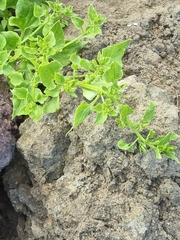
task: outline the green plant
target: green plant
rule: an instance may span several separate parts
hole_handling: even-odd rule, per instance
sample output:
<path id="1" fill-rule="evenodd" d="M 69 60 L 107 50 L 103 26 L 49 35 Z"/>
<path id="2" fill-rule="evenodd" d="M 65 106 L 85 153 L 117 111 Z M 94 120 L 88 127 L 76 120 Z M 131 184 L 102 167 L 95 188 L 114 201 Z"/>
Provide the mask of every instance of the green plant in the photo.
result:
<path id="1" fill-rule="evenodd" d="M 161 153 L 172 159 L 179 162 L 174 152 L 176 146 L 170 145 L 170 142 L 178 138 L 177 134 L 171 132 L 164 136 L 156 137 L 154 131 L 150 130 L 145 139 L 140 132 L 150 123 L 154 116 L 155 105 L 151 102 L 142 118 L 136 123 L 132 122 L 129 117 L 134 111 L 127 105 L 120 104 L 121 91 L 125 87 L 118 81 L 123 77 L 122 64 L 122 58 L 126 48 L 131 40 L 127 40 L 105 48 L 97 54 L 97 58 L 90 61 L 77 55 L 79 51 L 87 43 L 87 39 L 91 39 L 101 32 L 100 26 L 105 22 L 105 18 L 101 17 L 95 10 L 93 6 L 89 6 L 87 19 L 85 21 L 74 13 L 73 14 L 72 7 L 66 7 L 60 4 L 58 0 L 54 2 L 42 0 L 3 0 L 0 4 L 0 14 L 1 18 L 0 27 L 0 73 L 5 75 L 10 86 L 12 94 L 13 110 L 13 118 L 22 115 L 28 115 L 35 121 L 40 120 L 44 113 L 51 113 L 56 111 L 60 108 L 59 100 L 60 92 L 65 91 L 76 98 L 76 88 L 82 88 L 84 99 L 75 111 L 74 122 L 72 128 L 76 127 L 83 122 L 86 117 L 92 112 L 96 112 L 96 124 L 103 124 L 108 117 L 114 117 L 120 128 L 129 128 L 137 135 L 136 140 L 132 143 L 128 144 L 121 140 L 117 143 L 120 149 L 134 151 L 134 147 L 138 144 L 140 151 L 143 152 L 151 148 L 155 151 L 157 158 L 161 158 Z M 65 39 L 63 28 L 67 25 L 70 20 L 81 33 L 77 37 L 72 40 Z M 72 71 L 72 76 L 65 76 L 62 74 L 64 67 L 70 64 Z M 84 74 L 80 74 L 83 70 Z"/>

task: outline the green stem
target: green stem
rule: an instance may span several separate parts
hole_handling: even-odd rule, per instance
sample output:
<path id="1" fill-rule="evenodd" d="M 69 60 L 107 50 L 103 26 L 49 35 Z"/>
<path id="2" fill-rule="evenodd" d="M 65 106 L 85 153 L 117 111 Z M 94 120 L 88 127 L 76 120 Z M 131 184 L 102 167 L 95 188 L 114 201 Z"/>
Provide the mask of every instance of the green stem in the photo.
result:
<path id="1" fill-rule="evenodd" d="M 86 83 L 78 81 L 78 83 L 77 81 L 75 85 L 83 88 L 89 90 L 91 90 L 100 94 L 104 93 L 105 94 L 104 92 L 100 87 Z"/>

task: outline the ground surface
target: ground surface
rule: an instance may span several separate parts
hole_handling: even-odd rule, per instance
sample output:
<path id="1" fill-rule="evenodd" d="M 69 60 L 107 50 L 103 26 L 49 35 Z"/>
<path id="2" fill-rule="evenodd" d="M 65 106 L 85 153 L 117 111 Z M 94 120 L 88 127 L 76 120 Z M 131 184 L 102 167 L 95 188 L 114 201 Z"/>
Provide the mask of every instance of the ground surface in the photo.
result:
<path id="1" fill-rule="evenodd" d="M 135 165 L 132 158 L 121 160 L 125 156 L 121 153 L 119 162 L 115 160 L 119 158 L 118 152 L 106 151 L 105 162 L 101 162 L 93 168 L 92 160 L 94 152 L 89 153 L 92 158 L 88 161 L 89 142 L 93 145 L 93 138 L 98 132 L 92 133 L 89 125 L 90 139 L 86 139 L 83 128 L 78 132 L 70 137 L 71 145 L 66 156 L 68 160 L 64 171 L 64 183 L 60 181 L 44 184 L 35 182 L 31 192 L 34 197 L 43 201 L 52 222 L 44 221 L 46 210 L 41 221 L 36 214 L 41 205 L 36 205 L 31 199 L 26 197 L 33 184 L 25 183 L 29 181 L 20 179 L 20 187 L 17 191 L 16 199 L 14 203 L 16 210 L 22 207 L 22 213 L 33 219 L 26 223 L 26 231 L 18 231 L 21 239 L 61 239 L 71 240 L 82 239 L 104 239 L 115 240 L 124 239 L 167 240 L 180 239 L 179 224 L 179 217 L 180 211 L 178 206 L 180 201 L 178 196 L 180 181 L 180 176 L 168 170 L 175 169 L 168 164 L 160 165 L 161 169 L 167 168 L 167 172 L 159 175 L 159 170 L 152 177 L 144 164 L 140 164 L 137 159 Z M 86 16 L 89 4 L 93 4 L 98 12 L 107 18 L 107 22 L 102 26 L 102 35 L 93 40 L 82 52 L 83 57 L 94 58 L 99 50 L 109 45 L 131 38 L 132 42 L 127 49 L 124 59 L 124 77 L 134 75 L 140 77 L 149 87 L 156 86 L 168 91 L 172 96 L 175 105 L 179 107 L 180 79 L 180 5 L 179 0 L 154 0 L 150 3 L 146 0 L 106 0 L 102 1 L 90 0 L 62 0 L 65 5 L 74 5 L 74 11 L 82 17 Z M 5 211 L 1 208 L 0 217 L 5 232 L 1 233 L 0 238 L 7 240 L 13 239 L 12 234 L 7 233 L 10 225 L 7 220 L 12 218 L 13 211 L 9 208 L 9 214 L 5 215 Z M 12 169 L 4 178 L 6 183 L 10 180 L 13 182 L 18 180 Z M 67 31 L 67 35 L 71 37 L 77 34 L 70 26 Z M 62 230 L 62 236 L 55 233 L 56 223 Z M 72 238 L 75 229 L 79 229 L 79 238 Z M 80 149 L 84 150 L 84 167 L 81 166 L 82 162 Z M 71 209 L 71 215 L 65 211 L 62 216 L 59 209 Z M 38 177 L 38 167 L 35 171 L 31 165 L 34 176 Z M 116 130 L 111 130 L 104 133 L 113 134 Z M 77 186 L 71 185 L 75 178 Z M 48 172 L 48 178 L 52 179 L 51 172 Z M 88 209 L 89 223 L 87 219 L 86 209 Z M 61 189 L 62 193 L 58 195 L 57 189 Z M 40 135 L 36 144 L 42 140 Z M 17 200 L 21 192 L 21 201 Z M 48 233 L 44 233 L 43 224 Z M 72 159 L 76 159 L 77 162 L 71 163 Z M 16 188 L 14 186 L 12 191 L 16 192 Z M 121 218 L 124 218 L 124 223 L 121 223 Z M 39 176 L 41 176 L 41 169 L 39 169 Z M 43 133 L 45 140 L 47 134 Z M 83 148 L 83 143 L 88 149 Z M 55 215 L 56 205 L 58 210 Z M 18 229 L 23 228 L 19 224 Z M 143 228 L 147 230 L 143 234 Z M 104 175 L 107 180 L 104 182 Z M 69 195 L 66 200 L 66 193 Z M 76 215 L 75 219 L 70 218 Z M 37 130 L 33 128 L 33 133 Z M 119 238 L 121 233 L 123 238 Z M 99 135 L 103 134 L 100 130 Z M 89 130 L 87 125 L 85 129 Z M 3 195 L 5 200 L 7 196 Z M 136 230 L 140 231 L 138 235 Z"/>

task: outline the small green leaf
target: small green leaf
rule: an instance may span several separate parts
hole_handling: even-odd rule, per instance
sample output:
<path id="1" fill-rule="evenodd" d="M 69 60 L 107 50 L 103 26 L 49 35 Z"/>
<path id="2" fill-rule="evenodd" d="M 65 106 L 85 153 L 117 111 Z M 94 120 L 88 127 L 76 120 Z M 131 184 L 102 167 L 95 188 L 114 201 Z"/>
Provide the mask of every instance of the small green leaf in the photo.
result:
<path id="1" fill-rule="evenodd" d="M 33 105 L 35 106 L 31 109 L 33 110 L 29 112 L 29 116 L 36 122 L 37 122 L 42 118 L 43 114 L 43 108 L 42 107 L 38 105 Z"/>
<path id="2" fill-rule="evenodd" d="M 46 11 L 43 7 L 41 7 L 37 4 L 35 2 L 34 7 L 33 15 L 37 18 L 40 18 L 45 15 Z"/>
<path id="3" fill-rule="evenodd" d="M 91 65 L 90 61 L 89 61 L 86 59 L 81 59 L 80 63 L 80 67 L 85 70 L 87 70 L 87 71 L 91 69 Z"/>
<path id="4" fill-rule="evenodd" d="M 28 92 L 27 88 L 20 87 L 22 88 L 14 88 L 11 92 L 14 94 L 12 95 L 17 95 L 15 96 L 19 99 L 26 99 L 27 93 Z"/>
<path id="5" fill-rule="evenodd" d="M 175 140 L 180 137 L 179 136 L 179 135 L 176 134 L 172 132 L 169 132 L 166 136 L 157 138 L 157 139 L 161 140 L 159 142 L 160 146 L 161 144 L 162 146 L 167 144 L 174 140 Z"/>
<path id="6" fill-rule="evenodd" d="M 48 35 L 44 37 L 44 40 L 49 48 L 51 48 L 55 45 L 56 41 L 55 36 L 54 38 L 54 33 L 51 31 L 48 32 L 50 33 L 46 34 Z"/>
<path id="7" fill-rule="evenodd" d="M 82 87 L 83 91 L 83 95 L 87 100 L 92 101 L 90 100 L 94 99 L 95 96 L 97 96 L 97 92 L 93 91 L 87 89 Z"/>
<path id="8" fill-rule="evenodd" d="M 6 8 L 6 4 L 7 0 L 1 0 L 0 3 L 0 10 L 4 11 Z"/>
<path id="9" fill-rule="evenodd" d="M 146 127 L 152 120 L 154 116 L 155 107 L 156 107 L 154 103 L 152 102 L 150 102 L 150 104 L 147 109 L 141 120 L 142 122 L 143 127 Z"/>
<path id="10" fill-rule="evenodd" d="M 47 89 L 45 89 L 44 93 L 48 96 L 54 97 L 58 97 L 60 93 L 60 86 L 56 86 L 55 88 L 51 90 Z"/>
<path id="11" fill-rule="evenodd" d="M 122 78 L 123 75 L 122 68 L 117 62 L 113 62 L 111 65 L 111 67 L 107 70 L 106 71 L 103 76 L 106 81 L 106 82 L 110 83 L 108 82 L 114 82 Z"/>
<path id="12" fill-rule="evenodd" d="M 62 67 L 62 65 L 56 61 L 53 61 L 47 64 L 43 65 L 42 64 L 39 68 L 39 72 L 41 80 L 44 86 L 45 86 L 50 90 L 54 89 L 56 86 L 56 84 L 54 82 L 55 77 L 55 73 L 59 72 Z"/>
<path id="13" fill-rule="evenodd" d="M 103 123 L 107 120 L 108 114 L 104 112 L 100 112 L 97 114 L 96 121 L 95 120 L 96 124 L 105 124 Z"/>
<path id="14" fill-rule="evenodd" d="M 11 84 L 14 84 L 12 85 L 17 86 L 21 84 L 24 80 L 22 74 L 18 72 L 11 72 L 8 74 L 9 80 L 10 78 Z"/>
<path id="15" fill-rule="evenodd" d="M 76 127 L 82 123 L 87 116 L 91 113 L 92 109 L 91 105 L 86 103 L 85 101 L 82 101 L 80 105 L 78 107 L 75 112 L 73 127 Z"/>
<path id="16" fill-rule="evenodd" d="M 49 100 L 44 104 L 43 108 L 43 112 L 46 113 L 53 113 L 57 111 L 60 107 L 59 99 L 59 95 L 58 97 L 54 97 Z"/>
<path id="17" fill-rule="evenodd" d="M 132 40 L 126 40 L 126 41 L 118 43 L 112 46 L 109 46 L 103 49 L 102 52 L 102 56 L 105 58 L 110 58 L 111 60 L 111 62 L 116 62 L 120 64 L 121 66 L 122 64 L 122 60 L 121 60 L 128 45 L 131 41 Z"/>
<path id="18" fill-rule="evenodd" d="M 136 140 L 132 143 L 128 144 L 130 143 L 126 143 L 122 140 L 119 140 L 118 143 L 118 147 L 122 150 L 127 151 L 128 150 L 132 152 L 134 152 L 134 145 L 137 140 Z"/>
<path id="19" fill-rule="evenodd" d="M 72 15 L 71 20 L 75 27 L 76 27 L 80 29 L 82 29 L 83 23 L 84 25 L 84 20 L 78 17 L 73 16 Z"/>
<path id="20" fill-rule="evenodd" d="M 12 31 L 9 31 L 5 32 L 1 32 L 1 33 L 4 37 L 6 39 L 6 43 L 5 48 L 8 50 L 14 50 L 16 47 L 20 42 L 20 38 L 18 34 Z"/>
<path id="21" fill-rule="evenodd" d="M 0 49 L 3 49 L 6 44 L 6 40 L 4 36 L 0 34 Z"/>
<path id="22" fill-rule="evenodd" d="M 55 48 L 60 51 L 61 47 L 62 49 L 65 44 L 64 35 L 63 29 L 62 29 L 60 21 L 57 21 L 53 26 L 51 30 L 54 34 L 55 42 L 56 40 L 54 47 Z"/>
<path id="23" fill-rule="evenodd" d="M 3 50 L 5 51 L 1 51 L 0 54 L 0 66 L 3 66 L 7 61 L 9 57 L 9 52 L 8 54 L 7 50 Z"/>

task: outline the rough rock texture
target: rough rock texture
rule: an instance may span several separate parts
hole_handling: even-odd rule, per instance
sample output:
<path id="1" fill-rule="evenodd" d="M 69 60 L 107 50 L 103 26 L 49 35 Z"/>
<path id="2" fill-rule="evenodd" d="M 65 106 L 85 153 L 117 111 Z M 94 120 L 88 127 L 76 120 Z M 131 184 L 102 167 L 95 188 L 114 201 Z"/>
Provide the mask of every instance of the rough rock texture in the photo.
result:
<path id="1" fill-rule="evenodd" d="M 15 210 L 26 215 L 18 218 L 17 230 L 20 240 L 53 240 L 103 240 L 180 240 L 179 220 L 180 212 L 180 166 L 174 162 L 165 158 L 158 161 L 152 151 L 142 155 L 136 152 L 134 155 L 122 152 L 116 147 L 117 141 L 121 138 L 130 142 L 134 137 L 131 132 L 127 130 L 119 131 L 112 120 L 108 120 L 104 126 L 97 126 L 93 125 L 94 115 L 89 116 L 85 122 L 66 137 L 65 133 L 70 127 L 74 110 L 78 104 L 78 100 L 62 95 L 62 108 L 59 113 L 46 116 L 37 124 L 28 119 L 21 127 L 21 137 L 18 142 L 18 152 L 15 156 L 14 163 L 9 166 L 4 176 L 4 185 Z M 174 130 L 179 133 L 179 120 L 180 62 L 180 7 L 179 0 L 151 0 L 151 7 L 147 5 L 147 0 L 120 0 L 86 0 L 61 0 L 66 4 L 73 4 L 75 10 L 83 19 L 86 15 L 88 5 L 93 3 L 98 12 L 106 16 L 107 21 L 102 28 L 103 35 L 98 37 L 85 47 L 81 54 L 85 58 L 93 59 L 99 50 L 108 45 L 130 38 L 132 42 L 129 46 L 123 59 L 125 76 L 134 76 L 126 79 L 127 87 L 126 93 L 129 97 L 129 104 L 136 109 L 136 114 L 132 116 L 135 121 L 144 111 L 148 100 L 152 99 L 157 104 L 156 118 L 152 123 L 151 127 L 161 134 Z M 73 30 L 70 26 L 65 33 L 72 38 L 77 34 L 77 30 Z M 180 150 L 178 146 L 177 156 L 180 156 Z M 175 143 L 179 146 L 179 140 Z"/>
<path id="2" fill-rule="evenodd" d="M 14 123 L 13 123 L 11 115 L 12 113 L 12 107 L 11 103 L 9 99 L 9 95 L 0 91 L 0 171 L 6 166 L 7 166 L 12 159 L 15 147 L 15 142 L 14 138 L 12 134 L 12 131 Z"/>
<path id="3" fill-rule="evenodd" d="M 62 98 L 62 110 L 58 113 L 46 116 L 37 124 L 28 119 L 20 126 L 21 136 L 17 143 L 18 150 L 26 161 L 25 165 L 23 159 L 15 166 L 17 174 L 7 171 L 3 178 L 12 203 L 16 210 L 25 214 L 27 218 L 23 223 L 25 228 L 18 232 L 21 239 L 33 240 L 38 239 L 69 240 L 84 239 L 129 240 L 146 239 L 171 240 L 180 238 L 180 233 L 178 224 L 180 211 L 179 205 L 180 181 L 180 165 L 163 157 L 162 161 L 155 159 L 154 153 L 150 151 L 145 154 L 125 154 L 116 147 L 117 141 L 121 138 L 132 139 L 133 135 L 125 130 L 119 131 L 113 120 L 108 120 L 104 126 L 94 126 L 94 115 L 89 116 L 84 123 L 66 137 L 66 133 L 72 123 L 71 115 L 78 103 L 64 94 Z M 138 113 L 143 111 L 148 99 L 153 99 L 157 106 L 156 118 L 151 125 L 159 132 L 164 133 L 170 130 L 178 131 L 178 110 L 174 105 L 170 94 L 164 90 L 157 88 L 150 88 L 137 77 L 133 76 L 123 80 L 127 85 L 126 90 L 127 95 L 134 97 L 131 103 Z M 16 182 L 12 188 L 8 190 L 12 178 Z M 171 115 L 167 113 L 171 108 Z M 27 165 L 29 170 L 25 170 Z"/>

